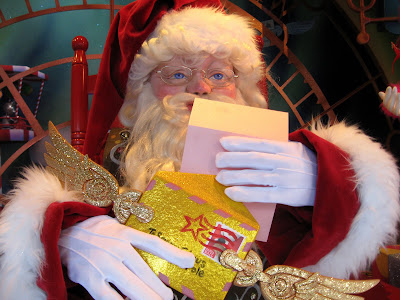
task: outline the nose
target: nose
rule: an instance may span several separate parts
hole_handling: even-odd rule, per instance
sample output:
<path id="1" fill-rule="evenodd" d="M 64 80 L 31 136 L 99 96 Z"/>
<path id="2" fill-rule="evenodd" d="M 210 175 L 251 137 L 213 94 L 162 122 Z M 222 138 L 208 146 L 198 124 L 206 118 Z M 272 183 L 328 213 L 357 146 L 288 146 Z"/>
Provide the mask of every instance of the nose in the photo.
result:
<path id="1" fill-rule="evenodd" d="M 196 72 L 193 76 L 190 82 L 187 84 L 186 89 L 187 92 L 201 96 L 202 95 L 210 94 L 212 90 L 211 86 L 206 82 L 202 75 L 203 75 L 202 72 Z"/>

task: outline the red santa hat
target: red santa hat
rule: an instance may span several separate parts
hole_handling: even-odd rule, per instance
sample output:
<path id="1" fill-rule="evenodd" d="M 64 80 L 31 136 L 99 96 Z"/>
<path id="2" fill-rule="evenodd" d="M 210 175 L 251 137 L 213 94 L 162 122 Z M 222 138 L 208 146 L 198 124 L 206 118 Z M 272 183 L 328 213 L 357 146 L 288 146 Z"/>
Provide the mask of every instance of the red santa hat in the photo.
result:
<path id="1" fill-rule="evenodd" d="M 120 9 L 116 16 L 109 31 L 99 70 L 88 122 L 84 152 L 97 161 L 101 161 L 100 156 L 108 131 L 116 117 L 124 101 L 128 80 L 130 92 L 137 91 L 147 79 L 151 71 L 162 61 L 167 61 L 172 58 L 171 54 L 181 54 L 205 52 L 220 57 L 229 53 L 230 58 L 236 70 L 241 73 L 238 87 L 244 86 L 244 80 L 247 86 L 251 82 L 257 83 L 262 78 L 263 70 L 263 65 L 257 38 L 253 29 L 247 20 L 239 16 L 225 14 L 220 0 L 176 0 L 172 1 L 154 0 L 138 0 Z M 251 104 L 258 106 L 265 106 L 265 100 L 260 93 Z"/>

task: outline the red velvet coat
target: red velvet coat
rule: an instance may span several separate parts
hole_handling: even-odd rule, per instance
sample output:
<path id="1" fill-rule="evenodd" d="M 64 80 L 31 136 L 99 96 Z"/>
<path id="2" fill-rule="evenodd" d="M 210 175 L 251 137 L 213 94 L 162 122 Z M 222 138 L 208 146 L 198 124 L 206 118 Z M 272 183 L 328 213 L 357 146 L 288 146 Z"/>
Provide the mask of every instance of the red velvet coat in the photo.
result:
<path id="1" fill-rule="evenodd" d="M 258 243 L 271 264 L 285 264 L 300 267 L 304 267 L 316 264 L 342 242 L 346 237 L 357 213 L 361 210 L 354 179 L 356 175 L 350 164 L 350 155 L 331 143 L 306 130 L 300 130 L 290 135 L 290 140 L 299 141 L 317 153 L 318 169 L 317 189 L 314 209 L 310 207 L 295 208 L 282 205 L 278 205 L 271 229 L 269 240 L 265 243 Z M 89 217 L 108 213 L 109 209 L 99 208 L 79 202 L 63 202 L 61 203 L 53 203 L 46 209 L 44 225 L 41 236 L 46 255 L 45 264 L 37 283 L 39 287 L 47 293 L 49 299 L 62 299 L 67 297 L 57 245 L 57 241 L 61 230 Z"/>

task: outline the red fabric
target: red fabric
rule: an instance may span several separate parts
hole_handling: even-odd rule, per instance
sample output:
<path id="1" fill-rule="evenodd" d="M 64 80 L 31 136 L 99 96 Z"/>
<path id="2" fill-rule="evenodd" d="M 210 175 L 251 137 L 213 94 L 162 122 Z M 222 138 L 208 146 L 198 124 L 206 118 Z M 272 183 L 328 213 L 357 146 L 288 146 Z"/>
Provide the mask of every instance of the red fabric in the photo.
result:
<path id="1" fill-rule="evenodd" d="M 383 277 L 380 273 L 377 266 L 375 262 L 372 265 L 372 278 L 376 279 L 380 279 L 379 284 L 372 289 L 364 293 L 357 295 L 362 297 L 366 300 L 396 300 L 400 299 L 400 289 L 388 283 L 386 278 Z M 372 279 L 365 276 L 359 279 Z"/>
<path id="2" fill-rule="evenodd" d="M 128 75 L 129 70 L 134 57 L 147 37 L 153 32 L 159 20 L 168 10 L 172 9 L 177 10 L 185 6 L 194 6 L 198 7 L 211 6 L 222 7 L 220 0 L 138 0 L 125 6 L 118 12 L 113 21 L 106 41 L 97 78 L 95 90 L 89 116 L 85 143 L 84 148 L 84 153 L 89 155 L 92 159 L 98 162 L 100 161 L 100 152 L 104 145 L 106 134 L 117 114 L 123 102 Z"/>
<path id="3" fill-rule="evenodd" d="M 305 130 L 295 131 L 290 136 L 290 140 L 300 142 L 317 153 L 318 173 L 315 207 L 292 207 L 281 205 L 277 205 L 268 240 L 266 243 L 258 242 L 261 249 L 271 264 L 284 264 L 302 268 L 306 266 L 315 264 L 341 242 L 347 234 L 360 205 L 357 197 L 353 180 L 354 172 L 349 166 L 347 154 L 334 145 Z"/>
<path id="4" fill-rule="evenodd" d="M 364 293 L 356 295 L 359 296 L 364 297 L 365 300 L 396 300 L 400 299 L 400 289 L 393 286 L 385 282 L 381 281 L 380 280 L 379 284 L 370 290 Z M 371 278 L 367 278 L 365 279 L 369 279 Z"/>
<path id="5" fill-rule="evenodd" d="M 79 202 L 55 202 L 48 207 L 45 214 L 43 228 L 41 234 L 41 240 L 44 246 L 45 254 L 45 264 L 42 269 L 41 276 L 37 281 L 37 286 L 46 292 L 48 300 L 53 299 L 58 300 L 63 299 L 67 299 L 67 295 L 59 253 L 57 245 L 61 229 L 63 229 L 73 225 L 77 222 L 82 221 L 90 217 L 109 213 L 111 207 L 106 208 L 102 208 Z"/>
<path id="6" fill-rule="evenodd" d="M 387 109 L 383 104 L 383 101 L 380 105 L 381 110 L 388 116 L 395 119 L 400 119 L 400 116 L 394 114 Z"/>
<path id="7" fill-rule="evenodd" d="M 376 279 L 380 279 L 380 283 L 372 289 L 366 292 L 358 295 L 365 298 L 365 300 L 395 300 L 400 299 L 400 289 L 388 283 L 388 278 L 386 278 L 381 274 L 375 260 L 371 267 L 372 278 Z M 387 248 L 400 249 L 399 245 L 393 245 L 391 246 L 387 246 Z M 371 279 L 365 276 L 359 279 Z"/>

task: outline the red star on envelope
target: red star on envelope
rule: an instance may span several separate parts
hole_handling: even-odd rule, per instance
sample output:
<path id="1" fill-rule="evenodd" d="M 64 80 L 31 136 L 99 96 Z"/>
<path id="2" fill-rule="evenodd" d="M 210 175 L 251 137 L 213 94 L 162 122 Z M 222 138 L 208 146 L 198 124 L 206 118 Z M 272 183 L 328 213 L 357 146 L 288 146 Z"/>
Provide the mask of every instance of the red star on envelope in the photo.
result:
<path id="1" fill-rule="evenodd" d="M 200 232 L 203 231 L 209 232 L 210 228 L 206 225 L 208 222 L 204 215 L 201 215 L 194 219 L 188 216 L 184 216 L 187 222 L 187 226 L 186 224 L 185 227 L 181 229 L 181 232 L 186 232 L 190 231 L 196 241 Z"/>

